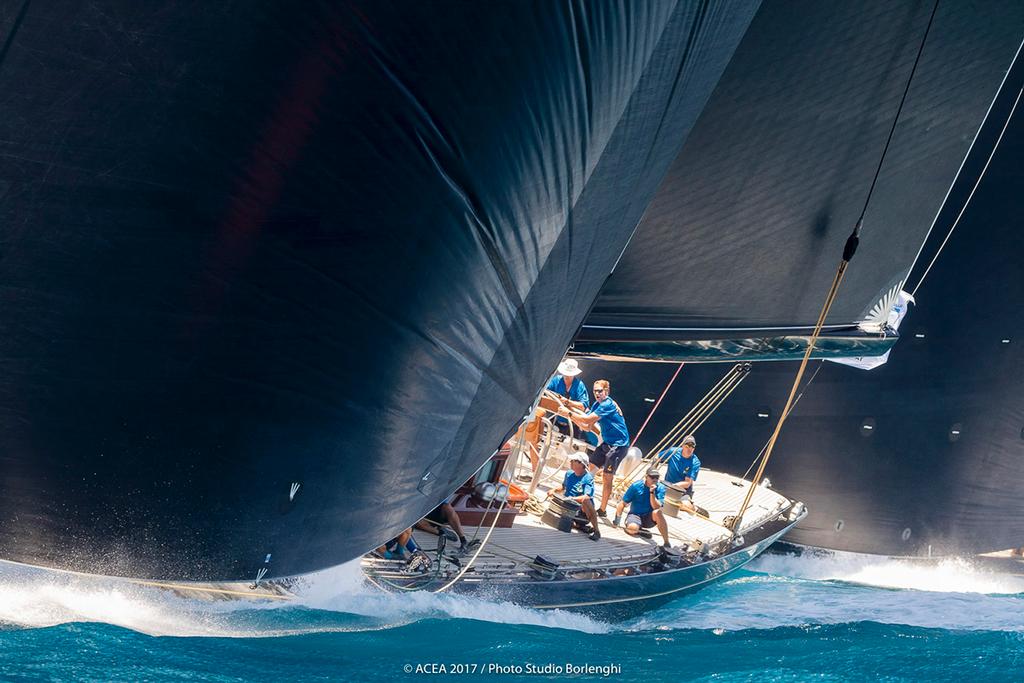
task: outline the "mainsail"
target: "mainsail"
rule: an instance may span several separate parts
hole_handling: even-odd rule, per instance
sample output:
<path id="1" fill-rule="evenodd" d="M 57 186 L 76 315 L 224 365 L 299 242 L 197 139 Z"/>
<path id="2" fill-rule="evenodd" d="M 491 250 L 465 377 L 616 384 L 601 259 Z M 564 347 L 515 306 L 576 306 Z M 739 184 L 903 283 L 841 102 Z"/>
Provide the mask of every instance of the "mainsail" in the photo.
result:
<path id="1" fill-rule="evenodd" d="M 814 323 L 836 267 L 844 240 L 856 223 L 909 79 L 909 90 L 865 216 L 860 249 L 828 318 L 826 331 L 853 330 L 902 283 L 981 124 L 1024 33 L 1021 4 L 1009 2 L 976 6 L 965 3 L 940 3 L 929 30 L 933 3 L 810 3 L 766 3 L 758 13 L 683 150 L 670 169 L 578 337 L 577 352 L 668 359 L 694 347 L 686 341 L 709 341 L 721 359 L 741 355 L 724 342 L 732 340 L 740 351 L 756 347 L 763 358 L 779 350 L 760 340 L 804 334 Z M 921 59 L 910 80 L 919 50 Z M 849 348 L 846 355 L 866 355 Z"/>
<path id="2" fill-rule="evenodd" d="M 737 328 L 807 325 L 856 211 L 933 4 L 706 3 L 285 3 L 278 0 L 214 7 L 172 0 L 157 6 L 100 0 L 83 5 L 26 3 L 0 14 L 0 194 L 3 198 L 0 419 L 0 559 L 129 576 L 203 580 L 289 575 L 322 568 L 356 556 L 426 513 L 486 459 L 525 410 L 574 335 L 610 272 L 616 271 L 590 325 Z M 837 304 L 836 323 L 853 322 L 904 275 L 910 259 L 1012 56 L 1023 8 L 1008 2 L 988 5 L 942 4 L 871 210 L 858 265 Z M 633 298 L 635 291 L 665 293 L 650 303 Z M 638 222 L 634 244 L 614 267 Z"/>
<path id="3" fill-rule="evenodd" d="M 428 512 L 491 455 L 556 364 L 725 68 L 755 11 L 757 2 L 586 3 L 260 2 L 224 5 L 174 1 L 153 4 L 100 0 L 88 3 L 23 3 L 0 12 L 0 196 L 3 305 L 0 309 L 0 559 L 137 577 L 208 580 L 290 575 L 330 566 L 359 555 Z"/>
<path id="4" fill-rule="evenodd" d="M 1024 545 L 1024 401 L 1018 376 L 1024 363 L 1024 324 L 1015 304 L 1024 298 L 1024 265 L 1020 257 L 1019 217 L 1024 189 L 1024 121 L 1019 100 L 1012 119 L 1010 114 L 1024 84 L 1024 61 L 1018 58 L 906 284 L 917 300 L 901 325 L 902 336 L 886 365 L 867 371 L 825 362 L 811 367 L 782 433 L 766 473 L 775 486 L 807 502 L 809 515 L 786 539 L 815 547 L 898 556 L 927 556 L 986 552 Z M 697 432 L 698 451 L 708 467 L 743 474 L 770 436 L 797 369 L 794 363 L 757 363 L 740 386 Z M 631 420 L 642 420 L 676 365 L 589 362 L 585 366 L 588 377 L 611 378 L 617 400 Z M 728 366 L 687 364 L 638 445 L 646 449 L 722 375 Z M 980 183 L 954 233 L 949 234 L 979 177 Z M 1006 136 L 994 147 L 1006 122 Z M 1024 36 L 1024 21 L 1015 24 Z M 992 152 L 991 166 L 981 175 Z"/>

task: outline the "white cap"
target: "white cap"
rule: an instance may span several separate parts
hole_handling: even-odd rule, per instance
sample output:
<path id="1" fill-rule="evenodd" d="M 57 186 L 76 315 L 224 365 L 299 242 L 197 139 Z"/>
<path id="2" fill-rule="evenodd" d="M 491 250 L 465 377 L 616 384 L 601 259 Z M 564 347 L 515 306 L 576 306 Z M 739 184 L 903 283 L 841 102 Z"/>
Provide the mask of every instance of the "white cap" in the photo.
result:
<path id="1" fill-rule="evenodd" d="M 575 461 L 582 463 L 585 466 L 589 466 L 589 460 L 588 456 L 584 453 L 580 451 L 576 451 L 569 458 L 570 462 Z"/>

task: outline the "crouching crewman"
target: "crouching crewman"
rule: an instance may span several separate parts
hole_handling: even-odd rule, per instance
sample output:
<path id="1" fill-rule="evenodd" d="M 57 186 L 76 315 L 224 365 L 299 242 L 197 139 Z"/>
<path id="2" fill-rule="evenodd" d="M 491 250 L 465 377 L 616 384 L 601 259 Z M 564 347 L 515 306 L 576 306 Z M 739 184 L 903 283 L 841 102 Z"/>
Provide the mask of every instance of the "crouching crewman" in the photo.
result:
<path id="1" fill-rule="evenodd" d="M 583 511 L 593 529 L 589 535 L 590 539 L 596 541 L 601 538 L 593 499 L 594 491 L 594 482 L 593 475 L 588 471 L 589 459 L 583 452 L 574 452 L 570 458 L 570 471 L 566 472 L 562 485 L 553 492 L 561 493 L 567 498 L 579 502 Z"/>
<path id="2" fill-rule="evenodd" d="M 665 547 L 670 547 L 668 528 L 662 509 L 665 498 L 666 488 L 660 481 L 660 470 L 652 467 L 647 472 L 644 480 L 633 483 L 626 491 L 616 509 L 613 525 L 618 526 L 626 503 L 630 503 L 630 514 L 626 517 L 625 530 L 627 534 L 637 536 L 641 528 L 647 529 L 657 526 L 663 538 Z"/>

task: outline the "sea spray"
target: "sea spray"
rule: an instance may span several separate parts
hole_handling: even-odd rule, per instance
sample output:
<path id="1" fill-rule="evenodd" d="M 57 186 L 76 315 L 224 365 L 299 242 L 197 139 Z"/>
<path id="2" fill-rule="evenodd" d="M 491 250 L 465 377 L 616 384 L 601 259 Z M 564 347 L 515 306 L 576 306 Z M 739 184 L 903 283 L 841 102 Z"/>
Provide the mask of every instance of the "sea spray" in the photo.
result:
<path id="1" fill-rule="evenodd" d="M 1009 595 L 1024 593 L 1024 577 L 995 572 L 966 558 L 950 558 L 928 562 L 836 551 L 825 551 L 813 549 L 800 555 L 786 554 L 764 554 L 751 564 L 748 569 L 762 573 L 808 579 L 840 581 L 878 587 L 939 592 L 996 594 Z"/>

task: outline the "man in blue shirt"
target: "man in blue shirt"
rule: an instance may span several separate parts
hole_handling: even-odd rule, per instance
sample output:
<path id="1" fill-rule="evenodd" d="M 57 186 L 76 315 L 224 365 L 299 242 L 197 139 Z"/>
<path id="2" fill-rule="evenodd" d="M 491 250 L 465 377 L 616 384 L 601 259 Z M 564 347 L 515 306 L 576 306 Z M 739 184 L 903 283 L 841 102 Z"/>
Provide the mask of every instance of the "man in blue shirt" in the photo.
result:
<path id="1" fill-rule="evenodd" d="M 551 377 L 546 388 L 563 398 L 563 404 L 571 409 L 579 411 L 586 411 L 590 406 L 590 399 L 585 384 L 579 376 L 582 372 L 577 361 L 571 358 L 567 358 L 562 361 L 558 367 L 556 374 Z M 559 417 L 554 420 L 555 426 L 561 433 L 579 438 L 581 430 L 563 417 Z"/>
<path id="2" fill-rule="evenodd" d="M 570 471 L 566 472 L 561 486 L 553 492 L 561 492 L 565 497 L 579 502 L 593 529 L 589 536 L 591 540 L 598 541 L 601 536 L 593 502 L 594 484 L 593 476 L 587 469 L 589 463 L 586 455 L 577 451 L 570 458 Z"/>
<path id="3" fill-rule="evenodd" d="M 567 416 L 578 426 L 587 431 L 593 431 L 599 423 L 602 440 L 590 457 L 591 471 L 603 468 L 602 502 L 596 514 L 601 517 L 607 517 L 606 508 L 611 493 L 615 471 L 629 449 L 629 433 L 621 410 L 610 396 L 610 382 L 601 378 L 593 384 L 595 402 L 585 414 L 565 409 L 559 413 Z"/>
<path id="4" fill-rule="evenodd" d="M 626 534 L 637 536 L 641 528 L 648 529 L 656 525 L 663 538 L 665 547 L 670 547 L 667 523 L 661 509 L 664 503 L 666 488 L 660 481 L 660 471 L 653 467 L 646 472 L 645 480 L 633 483 L 626 491 L 617 507 L 613 525 L 618 526 L 626 503 L 630 503 L 630 513 L 626 516 L 625 528 Z"/>
<path id="5" fill-rule="evenodd" d="M 658 455 L 659 461 L 668 463 L 665 480 L 668 484 L 673 484 L 684 492 L 681 498 L 681 508 L 693 512 L 695 509 L 693 503 L 693 484 L 700 472 L 700 461 L 694 452 L 696 443 L 694 435 L 689 435 L 684 438 L 681 446 L 662 450 Z"/>

